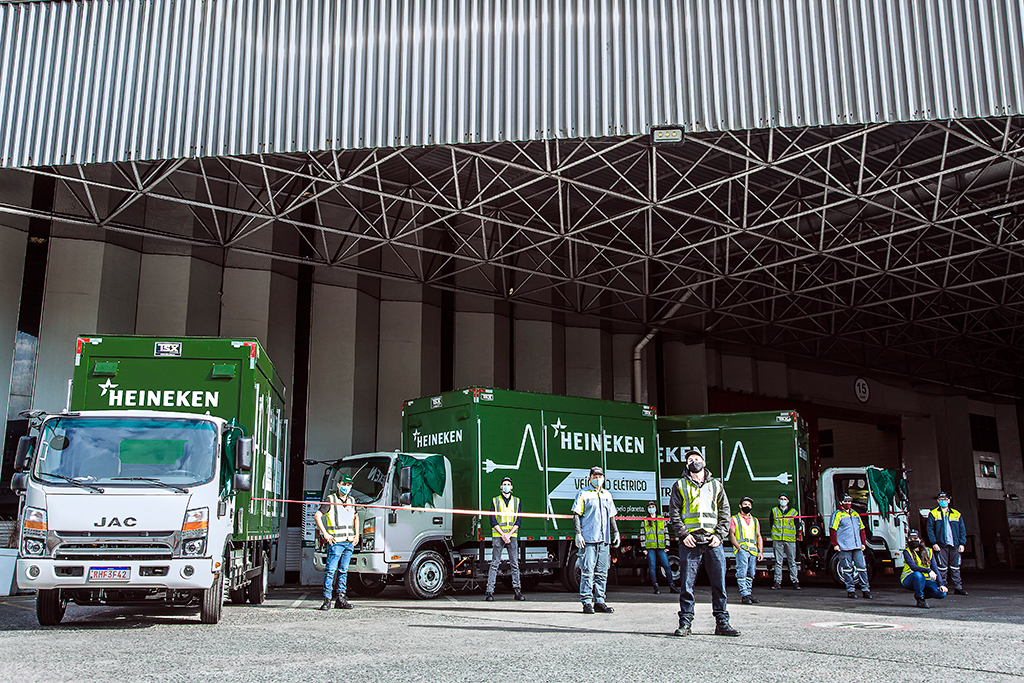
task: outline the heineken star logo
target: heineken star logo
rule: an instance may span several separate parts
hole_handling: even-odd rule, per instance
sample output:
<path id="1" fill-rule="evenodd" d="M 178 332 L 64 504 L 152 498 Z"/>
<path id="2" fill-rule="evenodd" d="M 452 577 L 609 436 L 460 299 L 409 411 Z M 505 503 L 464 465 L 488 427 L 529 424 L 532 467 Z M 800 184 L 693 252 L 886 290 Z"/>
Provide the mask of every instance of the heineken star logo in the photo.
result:
<path id="1" fill-rule="evenodd" d="M 557 436 L 561 430 L 567 429 L 567 425 L 563 424 L 559 418 L 551 425 L 553 429 L 553 436 Z"/>
<path id="2" fill-rule="evenodd" d="M 105 383 L 98 385 L 102 391 L 100 396 L 106 396 L 108 391 L 112 389 L 117 388 L 120 384 L 114 384 L 109 377 Z"/>
<path id="3" fill-rule="evenodd" d="M 416 438 L 420 435 L 420 433 L 417 427 L 416 429 L 413 430 L 412 435 L 415 439 Z"/>

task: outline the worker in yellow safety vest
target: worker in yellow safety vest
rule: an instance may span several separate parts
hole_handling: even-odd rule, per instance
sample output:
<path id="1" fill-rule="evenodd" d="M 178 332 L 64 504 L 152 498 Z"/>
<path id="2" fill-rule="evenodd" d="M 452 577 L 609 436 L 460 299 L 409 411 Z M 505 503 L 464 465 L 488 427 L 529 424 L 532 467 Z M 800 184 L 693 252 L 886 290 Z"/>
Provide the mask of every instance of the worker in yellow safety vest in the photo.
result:
<path id="1" fill-rule="evenodd" d="M 520 499 L 512 494 L 513 486 L 512 478 L 505 476 L 500 483 L 500 494 L 492 499 L 490 522 L 492 529 L 492 557 L 489 569 L 485 600 L 492 601 L 499 567 L 503 552 L 507 551 L 511 572 L 515 600 L 526 600 L 522 594 L 519 567 L 518 534 L 520 523 Z"/>
<path id="2" fill-rule="evenodd" d="M 645 550 L 647 555 L 650 580 L 655 594 L 660 594 L 657 575 L 658 565 L 665 570 L 671 593 L 676 592 L 671 569 L 669 565 L 667 553 L 667 533 L 666 522 L 664 518 L 659 518 L 659 511 L 656 501 L 648 501 L 647 509 L 648 517 L 642 521 L 642 530 Z"/>
<path id="3" fill-rule="evenodd" d="M 323 590 L 323 600 L 319 610 L 330 610 L 332 595 L 336 594 L 335 608 L 351 609 L 352 605 L 347 600 L 347 574 L 354 547 L 359 541 L 358 517 L 355 505 L 355 500 L 350 494 L 353 482 L 352 477 L 346 474 L 340 474 L 336 482 L 336 494 L 331 494 L 314 515 L 314 520 L 318 530 L 327 544 L 327 554 Z"/>
<path id="4" fill-rule="evenodd" d="M 900 582 L 903 587 L 914 592 L 916 600 L 916 606 L 920 608 L 929 608 L 926 598 L 943 599 L 948 591 L 944 583 L 938 568 L 935 553 L 926 545 L 922 543 L 918 530 L 911 529 L 908 533 L 906 547 L 903 552 L 903 567 L 900 578 Z"/>
<path id="5" fill-rule="evenodd" d="M 756 570 L 756 562 L 763 560 L 763 542 L 758 521 L 752 514 L 753 499 L 745 496 L 740 503 L 740 512 L 732 517 L 730 523 L 730 540 L 733 546 L 735 554 L 735 573 L 741 596 L 741 602 L 748 605 L 760 603 L 757 599 L 752 596 L 752 585 Z"/>
<path id="6" fill-rule="evenodd" d="M 781 588 L 784 561 L 788 562 L 790 578 L 793 590 L 801 590 L 798 578 L 798 568 L 796 543 L 799 539 L 799 512 L 794 508 L 789 507 L 789 500 L 787 494 L 781 494 L 778 500 L 778 506 L 772 509 L 770 514 L 772 547 L 774 559 L 774 583 L 771 589 L 776 590 Z"/>

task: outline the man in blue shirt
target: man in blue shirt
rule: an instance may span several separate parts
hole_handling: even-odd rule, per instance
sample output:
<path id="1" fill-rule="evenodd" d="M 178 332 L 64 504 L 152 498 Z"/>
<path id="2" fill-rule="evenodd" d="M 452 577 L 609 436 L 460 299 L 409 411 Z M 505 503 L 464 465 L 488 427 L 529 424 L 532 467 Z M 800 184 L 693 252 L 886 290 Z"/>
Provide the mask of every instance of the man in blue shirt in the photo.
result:
<path id="1" fill-rule="evenodd" d="M 607 575 L 610 562 L 610 545 L 619 546 L 620 537 L 615 520 L 617 512 L 611 493 L 604 488 L 605 477 L 602 468 L 596 466 L 590 469 L 589 488 L 580 492 L 577 496 L 572 507 L 575 530 L 575 544 L 578 550 L 581 570 L 580 597 L 585 615 L 596 612 L 611 613 L 615 610 L 605 602 Z"/>
<path id="2" fill-rule="evenodd" d="M 968 595 L 967 591 L 963 589 L 960 571 L 961 557 L 966 541 L 966 528 L 960 512 L 949 506 L 950 498 L 945 492 L 940 492 L 936 498 L 938 506 L 929 513 L 927 523 L 927 534 L 937 555 L 937 566 L 944 585 L 951 585 L 956 595 Z"/>
<path id="3" fill-rule="evenodd" d="M 866 536 L 865 527 L 858 513 L 852 509 L 852 497 L 847 493 L 842 499 L 838 509 L 833 514 L 830 526 L 830 539 L 839 559 L 839 572 L 844 581 L 848 598 L 856 598 L 856 586 L 860 583 L 863 598 L 871 599 L 864 554 L 866 547 Z"/>

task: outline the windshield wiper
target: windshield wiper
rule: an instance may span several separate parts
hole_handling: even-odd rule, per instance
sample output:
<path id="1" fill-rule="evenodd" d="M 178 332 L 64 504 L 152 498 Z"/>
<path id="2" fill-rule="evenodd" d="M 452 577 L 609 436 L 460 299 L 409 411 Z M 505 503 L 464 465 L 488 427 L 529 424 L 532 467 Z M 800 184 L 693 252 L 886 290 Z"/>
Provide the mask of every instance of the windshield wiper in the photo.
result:
<path id="1" fill-rule="evenodd" d="M 110 480 L 117 481 L 144 481 L 153 483 L 165 488 L 174 489 L 182 493 L 188 493 L 188 489 L 184 487 L 167 483 L 155 478 L 145 477 L 115 477 Z"/>
<path id="2" fill-rule="evenodd" d="M 40 476 L 45 476 L 57 478 L 65 481 L 77 486 L 88 489 L 94 492 L 101 493 L 105 493 L 104 489 L 66 476 L 52 473 L 40 473 Z"/>

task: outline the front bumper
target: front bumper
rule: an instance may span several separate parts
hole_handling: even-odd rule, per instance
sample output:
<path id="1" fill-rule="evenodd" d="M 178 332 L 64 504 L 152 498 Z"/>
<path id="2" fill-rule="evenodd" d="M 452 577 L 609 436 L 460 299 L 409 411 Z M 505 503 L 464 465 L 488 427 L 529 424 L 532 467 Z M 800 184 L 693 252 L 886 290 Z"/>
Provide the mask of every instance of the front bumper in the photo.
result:
<path id="1" fill-rule="evenodd" d="M 388 565 L 385 560 L 383 552 L 360 552 L 352 554 L 348 572 L 353 573 L 376 574 L 384 574 L 388 573 Z M 326 553 L 322 552 L 315 552 L 313 559 L 314 569 L 319 572 L 323 572 L 326 567 Z"/>
<path id="2" fill-rule="evenodd" d="M 200 590 L 210 588 L 214 582 L 213 560 L 209 558 L 181 558 L 139 561 L 119 560 L 56 560 L 49 558 L 19 558 L 17 562 L 16 581 L 20 590 L 31 590 L 63 588 L 114 589 L 145 589 Z M 89 581 L 90 568 L 113 567 L 129 569 L 129 580 L 115 580 Z"/>

